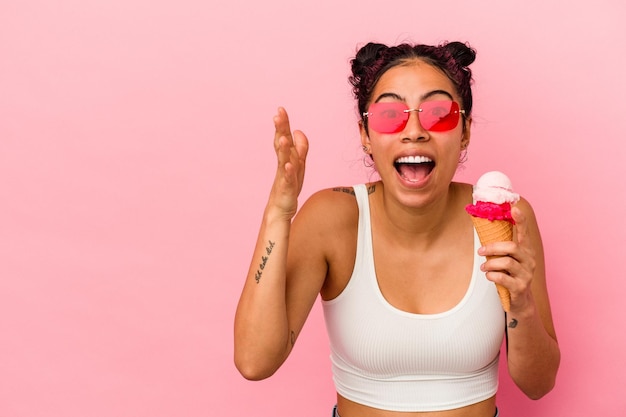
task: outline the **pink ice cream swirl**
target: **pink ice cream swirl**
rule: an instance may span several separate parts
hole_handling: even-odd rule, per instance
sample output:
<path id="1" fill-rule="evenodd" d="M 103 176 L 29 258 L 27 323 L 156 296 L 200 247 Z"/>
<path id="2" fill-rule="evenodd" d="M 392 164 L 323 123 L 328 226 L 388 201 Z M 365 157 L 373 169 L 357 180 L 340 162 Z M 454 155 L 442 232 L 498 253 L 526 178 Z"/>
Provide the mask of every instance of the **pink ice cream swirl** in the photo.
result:
<path id="1" fill-rule="evenodd" d="M 488 202 L 477 201 L 475 204 L 467 205 L 465 208 L 468 213 L 474 217 L 485 218 L 491 221 L 498 220 L 505 220 L 515 224 L 515 223 L 511 215 L 511 207 L 510 203 L 505 203 L 499 204 Z"/>

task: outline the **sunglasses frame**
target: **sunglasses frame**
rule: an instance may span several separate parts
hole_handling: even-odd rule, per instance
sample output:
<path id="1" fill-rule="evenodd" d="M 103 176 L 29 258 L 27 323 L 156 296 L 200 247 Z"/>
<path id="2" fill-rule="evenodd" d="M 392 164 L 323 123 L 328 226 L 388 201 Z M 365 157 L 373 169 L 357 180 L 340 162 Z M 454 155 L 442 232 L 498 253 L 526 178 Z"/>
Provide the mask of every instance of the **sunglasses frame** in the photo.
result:
<path id="1" fill-rule="evenodd" d="M 425 130 L 435 132 L 444 132 L 452 130 L 458 126 L 458 118 L 455 125 L 451 128 L 442 130 L 438 129 L 431 129 L 438 123 L 435 123 L 428 128 L 424 126 L 419 114 L 425 110 L 421 107 L 417 108 L 409 108 L 406 104 L 399 102 L 385 102 L 383 103 L 374 103 L 370 105 L 370 109 L 372 105 L 389 103 L 402 106 L 407 108 L 402 109 L 402 113 L 407 114 L 406 118 L 394 130 L 386 131 L 380 131 L 372 127 L 372 129 L 379 133 L 388 134 L 401 132 L 406 126 L 411 112 L 417 112 L 420 123 Z M 465 110 L 460 108 L 459 103 L 453 100 L 436 100 L 432 101 L 426 101 L 419 106 L 422 106 L 426 103 L 450 103 L 451 111 L 444 117 L 448 117 L 453 114 L 458 114 L 460 119 L 461 114 L 465 118 Z M 370 119 L 368 118 L 375 113 L 369 111 L 362 113 L 362 117 Z"/>

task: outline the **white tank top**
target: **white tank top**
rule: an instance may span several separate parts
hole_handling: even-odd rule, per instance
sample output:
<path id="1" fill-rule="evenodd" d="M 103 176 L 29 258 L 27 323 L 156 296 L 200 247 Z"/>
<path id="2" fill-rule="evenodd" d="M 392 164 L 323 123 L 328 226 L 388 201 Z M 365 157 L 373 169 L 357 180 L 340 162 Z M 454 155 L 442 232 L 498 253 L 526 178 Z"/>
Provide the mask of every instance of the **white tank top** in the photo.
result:
<path id="1" fill-rule="evenodd" d="M 505 329 L 505 317 L 494 284 L 486 279 L 479 267 L 486 259 L 475 254 L 473 272 L 467 292 L 459 304 L 448 311 L 436 314 L 414 314 L 399 310 L 386 301 L 379 288 L 374 266 L 368 193 L 364 184 L 354 186 L 359 210 L 358 237 L 356 259 L 353 272 L 349 282 L 341 294 L 332 300 L 322 302 L 330 342 L 333 376 L 337 392 L 349 400 L 378 409 L 405 412 L 450 410 L 476 403 L 495 395 L 498 385 L 498 362 Z M 475 250 L 481 245 L 474 232 Z"/>

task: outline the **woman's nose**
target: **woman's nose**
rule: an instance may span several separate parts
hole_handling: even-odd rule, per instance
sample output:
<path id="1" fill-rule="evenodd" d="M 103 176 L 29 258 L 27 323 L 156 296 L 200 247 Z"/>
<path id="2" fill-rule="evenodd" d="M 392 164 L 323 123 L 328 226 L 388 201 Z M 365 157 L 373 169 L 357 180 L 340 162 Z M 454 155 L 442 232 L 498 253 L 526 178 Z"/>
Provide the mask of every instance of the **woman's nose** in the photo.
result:
<path id="1" fill-rule="evenodd" d="M 408 111 L 409 117 L 406 125 L 402 133 L 403 134 L 402 141 L 415 141 L 428 140 L 429 136 L 428 131 L 423 128 L 419 120 L 419 109 L 410 109 Z"/>

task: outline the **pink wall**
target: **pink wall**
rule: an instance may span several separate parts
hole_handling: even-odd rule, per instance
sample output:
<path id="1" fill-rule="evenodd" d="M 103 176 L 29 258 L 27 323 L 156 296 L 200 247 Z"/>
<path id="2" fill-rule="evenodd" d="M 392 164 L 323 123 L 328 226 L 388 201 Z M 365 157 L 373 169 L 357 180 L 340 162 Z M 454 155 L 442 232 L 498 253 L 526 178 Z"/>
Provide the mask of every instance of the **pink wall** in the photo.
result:
<path id="1" fill-rule="evenodd" d="M 503 371 L 499 404 L 505 416 L 619 416 L 626 407 L 626 372 L 623 304 L 626 285 L 623 272 L 626 199 L 623 185 L 625 152 L 624 127 L 626 7 L 621 0 L 551 6 L 544 1 L 346 2 L 243 1 L 157 0 L 30 0 L 1 3 L 0 13 L 0 417 L 201 416 L 328 416 L 334 400 L 322 316 L 317 305 L 291 358 L 271 380 L 255 383 L 242 380 L 232 364 L 232 319 L 275 165 L 272 147 L 272 117 L 278 104 L 288 107 L 295 127 L 306 130 L 312 144 L 303 198 L 319 188 L 367 181 L 369 173 L 362 166 L 353 104 L 347 82 L 348 59 L 363 42 L 468 40 L 479 50 L 475 70 L 475 122 L 468 162 L 458 179 L 472 182 L 485 170 L 500 169 L 508 173 L 519 191 L 533 202 L 543 231 L 554 314 L 563 356 L 557 388 L 539 403 L 522 398 Z"/>

